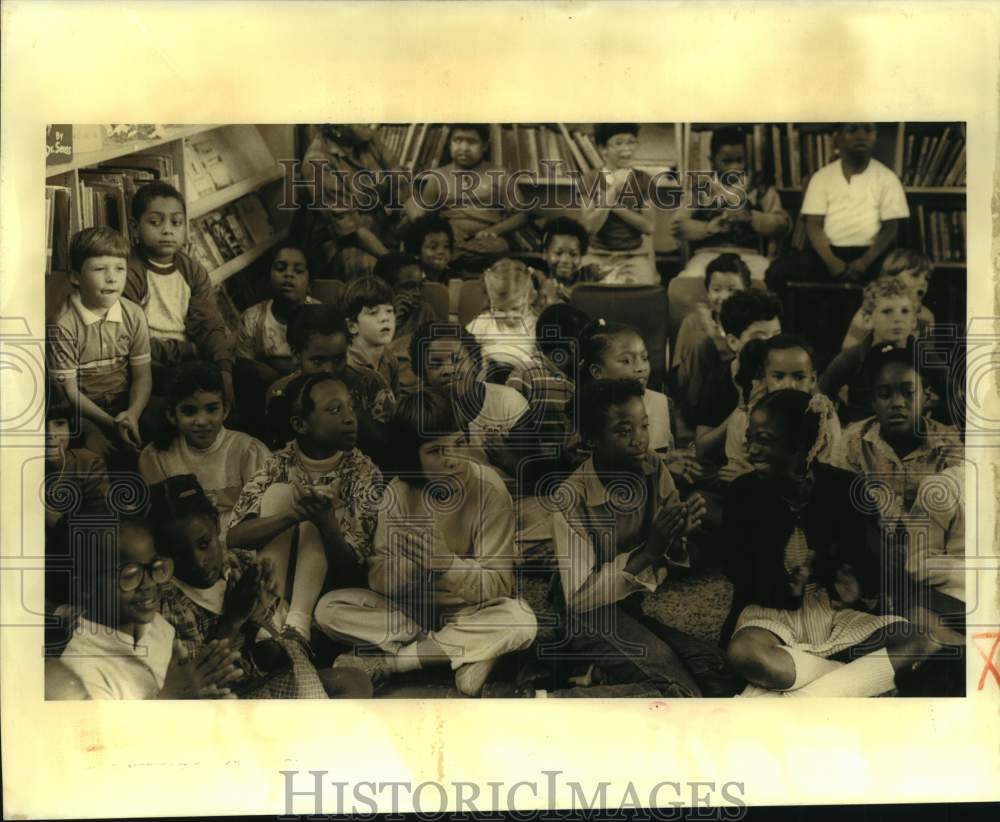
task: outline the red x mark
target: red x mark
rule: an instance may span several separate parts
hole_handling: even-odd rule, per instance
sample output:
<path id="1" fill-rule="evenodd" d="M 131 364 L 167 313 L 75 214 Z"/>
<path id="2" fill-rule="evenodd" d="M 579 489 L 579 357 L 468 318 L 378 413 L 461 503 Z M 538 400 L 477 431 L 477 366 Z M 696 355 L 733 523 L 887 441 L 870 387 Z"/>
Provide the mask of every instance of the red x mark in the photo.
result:
<path id="1" fill-rule="evenodd" d="M 993 643 L 988 654 L 977 644 L 976 647 L 980 654 L 985 659 L 985 664 L 978 683 L 978 690 L 982 690 L 986 679 L 987 673 L 991 673 L 1000 686 L 1000 672 L 993 661 L 1000 643 L 1000 633 L 981 633 L 973 636 L 973 639 L 992 639 Z"/>

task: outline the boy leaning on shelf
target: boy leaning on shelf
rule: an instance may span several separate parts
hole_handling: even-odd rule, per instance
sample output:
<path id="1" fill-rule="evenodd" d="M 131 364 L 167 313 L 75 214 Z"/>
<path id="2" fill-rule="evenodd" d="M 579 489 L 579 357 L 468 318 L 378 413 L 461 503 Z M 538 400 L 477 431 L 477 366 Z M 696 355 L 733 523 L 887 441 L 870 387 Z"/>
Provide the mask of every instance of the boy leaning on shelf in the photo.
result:
<path id="1" fill-rule="evenodd" d="M 132 204 L 133 235 L 139 239 L 129 258 L 124 296 L 143 307 L 148 324 L 155 384 L 159 387 L 166 376 L 165 371 L 187 360 L 201 359 L 213 362 L 222 370 L 227 403 L 233 403 L 232 371 L 234 362 L 233 344 L 218 308 L 212 284 L 204 267 L 181 250 L 186 240 L 186 204 L 180 192 L 169 184 L 158 181 L 141 187 L 135 194 Z"/>
<path id="2" fill-rule="evenodd" d="M 776 260 L 767 270 L 765 280 L 769 290 L 778 291 L 789 281 L 867 282 L 876 275 L 883 257 L 895 245 L 900 222 L 910 216 L 903 186 L 895 173 L 872 156 L 877 140 L 877 129 L 875 123 L 840 123 L 834 141 L 841 157 L 814 173 L 806 188 L 801 212 L 804 217 L 808 242 L 805 251 Z"/>

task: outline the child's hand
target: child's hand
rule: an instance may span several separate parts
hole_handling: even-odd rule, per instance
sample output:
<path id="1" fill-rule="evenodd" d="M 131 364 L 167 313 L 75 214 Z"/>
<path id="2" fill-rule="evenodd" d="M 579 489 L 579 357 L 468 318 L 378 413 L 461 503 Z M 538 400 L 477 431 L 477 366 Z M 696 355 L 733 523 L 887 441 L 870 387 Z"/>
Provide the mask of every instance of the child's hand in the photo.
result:
<path id="1" fill-rule="evenodd" d="M 425 530 L 403 532 L 399 545 L 400 556 L 422 569 L 427 570 L 432 569 L 434 558 L 434 549 L 432 533 Z"/>
<path id="2" fill-rule="evenodd" d="M 860 260 L 855 260 L 845 265 L 841 275 L 844 279 L 850 282 L 854 282 L 860 280 L 864 275 L 868 267 Z"/>
<path id="3" fill-rule="evenodd" d="M 662 509 L 658 512 L 653 521 L 652 525 L 660 540 L 665 546 L 665 551 L 657 550 L 657 555 L 669 551 L 675 541 L 683 535 L 687 518 L 688 505 L 685 501 Z"/>
<path id="4" fill-rule="evenodd" d="M 239 652 L 234 650 L 228 640 L 212 640 L 191 660 L 179 639 L 174 639 L 174 652 L 167 670 L 164 685 L 159 694 L 160 699 L 216 698 L 229 695 L 228 684 L 240 678 L 243 674 L 236 664 L 240 656 Z"/>
<path id="5" fill-rule="evenodd" d="M 139 433 L 138 425 L 131 415 L 128 411 L 123 411 L 114 418 L 114 422 L 115 432 L 120 440 L 127 446 L 132 449 L 137 451 L 141 449 L 142 445 L 141 437 Z"/>
<path id="6" fill-rule="evenodd" d="M 699 494 L 692 494 L 686 501 L 687 511 L 687 515 L 685 523 L 685 534 L 689 534 L 697 529 L 702 523 L 707 512 L 707 507 L 705 499 Z"/>
<path id="7" fill-rule="evenodd" d="M 846 263 L 838 258 L 835 258 L 833 263 L 827 265 L 830 275 L 835 279 L 840 279 L 847 267 Z"/>
<path id="8" fill-rule="evenodd" d="M 325 511 L 331 508 L 332 502 L 330 496 L 319 492 L 317 488 L 310 486 L 303 486 L 295 485 L 295 501 L 292 506 L 292 510 L 299 522 L 316 519 L 322 516 Z"/>
<path id="9" fill-rule="evenodd" d="M 251 565 L 245 569 L 235 585 L 227 589 L 224 597 L 223 612 L 228 618 L 241 624 L 249 618 L 256 606 L 260 582 L 260 573 L 257 567 Z"/>
<path id="10" fill-rule="evenodd" d="M 689 450 L 677 449 L 668 452 L 664 458 L 667 467 L 671 474 L 688 482 L 692 483 L 699 478 L 702 473 L 702 466 L 695 456 Z"/>
<path id="11" fill-rule="evenodd" d="M 717 476 L 720 482 L 729 483 L 734 481 L 738 478 L 753 471 L 753 467 L 748 467 L 733 463 L 728 463 L 718 470 Z"/>
<path id="12" fill-rule="evenodd" d="M 844 564 L 838 569 L 834 585 L 837 595 L 837 599 L 831 602 L 831 606 L 836 609 L 848 608 L 853 607 L 861 599 L 860 585 L 852 566 Z"/>

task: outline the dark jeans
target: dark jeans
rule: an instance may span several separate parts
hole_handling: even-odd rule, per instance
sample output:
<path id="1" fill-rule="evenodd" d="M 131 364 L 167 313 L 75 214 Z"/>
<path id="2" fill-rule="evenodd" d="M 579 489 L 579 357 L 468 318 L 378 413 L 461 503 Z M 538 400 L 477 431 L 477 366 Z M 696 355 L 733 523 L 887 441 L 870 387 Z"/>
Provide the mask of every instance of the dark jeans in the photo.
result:
<path id="1" fill-rule="evenodd" d="M 538 648 L 540 655 L 561 662 L 592 662 L 601 678 L 599 687 L 553 692 L 552 696 L 642 696 L 650 688 L 663 697 L 732 697 L 742 684 L 731 670 L 723 651 L 717 647 L 663 624 L 643 613 L 641 595 L 634 595 L 618 603 L 581 614 L 568 614 L 567 633 L 562 642 Z"/>
<path id="2" fill-rule="evenodd" d="M 781 294 L 788 282 L 838 282 L 830 274 L 825 264 L 811 245 L 807 243 L 805 249 L 791 252 L 773 261 L 765 273 L 765 282 L 768 290 Z M 837 257 L 847 263 L 857 260 L 867 251 L 869 247 L 844 247 L 832 246 L 831 250 Z M 876 277 L 881 267 L 883 257 L 879 257 L 869 266 L 860 282 L 866 283 Z"/>

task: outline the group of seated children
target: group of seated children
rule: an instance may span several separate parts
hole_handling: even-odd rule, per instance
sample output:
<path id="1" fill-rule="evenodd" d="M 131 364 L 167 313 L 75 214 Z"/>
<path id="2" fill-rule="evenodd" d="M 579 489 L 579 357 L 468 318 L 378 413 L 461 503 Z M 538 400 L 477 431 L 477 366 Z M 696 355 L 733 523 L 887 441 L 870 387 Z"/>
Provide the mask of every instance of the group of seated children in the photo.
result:
<path id="1" fill-rule="evenodd" d="M 46 665 L 46 694 L 52 698 L 365 698 L 403 674 L 449 666 L 460 695 L 863 696 L 925 688 L 927 665 L 962 644 L 964 524 L 961 437 L 935 414 L 913 342 L 934 320 L 922 303 L 932 265 L 915 251 L 892 251 L 867 286 L 840 353 L 823 370 L 809 339 L 783 331 L 783 302 L 762 286 L 762 264 L 743 255 L 754 236 L 778 238 L 789 225 L 773 190 L 749 180 L 745 210 L 719 216 L 699 209 L 681 214 L 684 236 L 699 247 L 707 298 L 681 324 L 666 384 L 650 384 L 656 352 L 632 326 L 586 314 L 568 300 L 577 282 L 646 283 L 649 204 L 593 210 L 580 223 L 561 217 L 546 226 L 543 273 L 509 254 L 503 237 L 519 225 L 516 215 L 468 213 L 458 198 L 461 173 L 486 169 L 488 138 L 476 127 L 456 126 L 450 144 L 445 190 L 424 192 L 448 203 L 440 213 L 414 205 L 404 251 L 391 251 L 348 282 L 336 305 L 310 297 L 310 253 L 294 245 L 277 246 L 269 267 L 269 298 L 246 309 L 234 336 L 220 317 L 206 272 L 183 252 L 187 208 L 181 194 L 163 182 L 143 187 L 133 199 L 136 249 L 110 228 L 85 228 L 71 241 L 72 292 L 49 328 L 46 463 L 47 606 L 65 628 Z M 722 568 L 733 585 L 732 604 L 716 644 L 651 615 L 650 596 Z M 456 256 L 478 256 L 489 307 L 466 327 L 437 316 L 421 297 L 422 282 L 446 279 Z M 628 186 L 637 131 L 609 125 L 599 135 L 610 186 Z M 847 126 L 840 133 L 845 173 L 880 176 L 863 159 L 871 140 Z M 719 172 L 745 168 L 742 143 L 723 130 L 711 146 Z M 521 570 L 547 556 L 548 594 L 529 603 Z M 138 473 L 141 487 L 126 502 L 109 492 L 108 470 Z M 114 541 L 78 539 L 92 512 L 113 523 Z M 882 231 L 873 246 L 845 263 L 854 272 L 882 255 Z M 850 219 L 834 201 L 840 185 L 829 183 L 833 224 Z M 910 543 L 910 551 L 882 538 L 888 529 Z M 856 245 L 830 238 L 824 254 Z M 946 665 L 948 688 L 962 688 Z"/>

